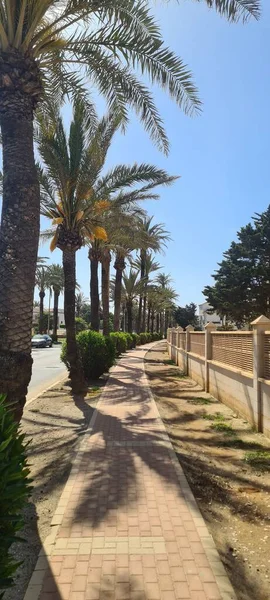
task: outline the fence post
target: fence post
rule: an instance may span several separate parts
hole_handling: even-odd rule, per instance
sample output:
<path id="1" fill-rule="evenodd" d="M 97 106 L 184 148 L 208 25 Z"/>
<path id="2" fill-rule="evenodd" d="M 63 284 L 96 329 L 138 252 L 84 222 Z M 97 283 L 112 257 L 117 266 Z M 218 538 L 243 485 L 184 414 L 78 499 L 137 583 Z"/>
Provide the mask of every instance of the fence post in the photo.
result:
<path id="1" fill-rule="evenodd" d="M 167 330 L 167 341 L 168 353 L 171 360 L 171 350 L 172 334 L 172 330 L 173 329 L 169 328 Z"/>
<path id="2" fill-rule="evenodd" d="M 212 323 L 208 323 L 205 327 L 205 391 L 209 393 L 209 366 L 208 361 L 212 359 L 212 339 L 211 332 L 217 329 L 216 325 Z"/>
<path id="3" fill-rule="evenodd" d="M 180 326 L 178 326 L 176 331 L 177 331 L 176 341 L 177 351 L 177 358 L 176 363 L 179 367 L 179 358 L 180 340 L 180 333 L 183 332 L 183 328 Z"/>
<path id="4" fill-rule="evenodd" d="M 256 413 L 256 425 L 259 432 L 263 432 L 263 413 L 261 389 L 261 383 L 258 378 L 263 378 L 264 374 L 264 332 L 270 329 L 270 320 L 263 315 L 262 315 L 251 323 L 253 330 L 253 386 L 255 399 Z"/>
<path id="5" fill-rule="evenodd" d="M 194 327 L 192 325 L 188 325 L 186 328 L 186 368 L 185 370 L 187 375 L 189 374 L 188 355 L 188 354 L 190 351 L 190 334 L 193 330 L 194 332 Z"/>

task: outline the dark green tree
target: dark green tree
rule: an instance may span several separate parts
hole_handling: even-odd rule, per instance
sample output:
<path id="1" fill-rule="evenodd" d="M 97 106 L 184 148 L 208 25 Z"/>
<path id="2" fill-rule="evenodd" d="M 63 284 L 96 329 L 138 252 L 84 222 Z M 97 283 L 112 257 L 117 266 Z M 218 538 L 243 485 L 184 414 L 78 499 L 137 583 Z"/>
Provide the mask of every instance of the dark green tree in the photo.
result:
<path id="1" fill-rule="evenodd" d="M 270 316 L 270 205 L 266 211 L 253 217 L 253 222 L 241 228 L 237 235 L 237 241 L 232 243 L 228 251 L 224 252 L 224 257 L 213 277 L 215 282 L 214 286 L 207 286 L 203 292 L 207 300 L 216 312 L 230 320 L 234 321 L 238 326 L 244 323 L 248 323 L 261 314 Z"/>
<path id="2" fill-rule="evenodd" d="M 175 311 L 174 314 L 174 318 L 178 326 L 185 328 L 189 325 L 196 327 L 198 326 L 198 318 L 196 314 L 196 312 L 197 308 L 195 303 L 191 303 L 184 306 L 185 307 L 178 306 Z"/>

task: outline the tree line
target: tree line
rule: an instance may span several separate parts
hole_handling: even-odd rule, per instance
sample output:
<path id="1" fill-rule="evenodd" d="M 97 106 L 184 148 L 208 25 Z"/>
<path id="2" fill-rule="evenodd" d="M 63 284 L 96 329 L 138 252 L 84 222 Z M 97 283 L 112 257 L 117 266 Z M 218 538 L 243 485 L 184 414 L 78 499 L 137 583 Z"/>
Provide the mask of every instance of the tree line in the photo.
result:
<path id="1" fill-rule="evenodd" d="M 60 3 L 56 0 L 0 0 L 0 118 L 3 158 L 3 199 L 0 240 L 0 389 L 16 407 L 17 417 L 21 417 L 32 369 L 31 344 L 32 309 L 39 239 L 40 213 L 52 219 L 54 230 L 51 246 L 62 249 L 65 275 L 65 318 L 68 331 L 68 353 L 79 373 L 80 363 L 76 346 L 74 320 L 75 257 L 86 237 L 93 242 L 91 253 L 93 261 L 92 286 L 96 289 L 95 273 L 99 243 L 108 239 L 102 221 L 107 209 L 107 202 L 124 207 L 121 200 L 122 184 L 118 189 L 118 201 L 112 199 L 112 189 L 116 194 L 115 179 L 120 173 L 111 173 L 105 181 L 100 172 L 103 158 L 111 136 L 111 127 L 127 127 L 130 108 L 134 110 L 153 141 L 167 155 L 169 143 L 163 123 L 152 94 L 145 82 L 146 78 L 166 91 L 186 114 L 199 114 L 201 102 L 191 74 L 181 58 L 165 45 L 162 34 L 146 0 L 65 0 Z M 259 18 L 260 0 L 205 0 L 208 7 L 213 8 L 233 22 L 250 17 Z M 59 107 L 68 100 L 73 102 L 75 112 L 69 138 L 79 154 L 72 154 L 67 144 Z M 104 97 L 110 116 L 99 122 L 93 101 L 94 88 Z M 110 260 L 108 252 L 101 257 L 105 283 Z M 139 192 L 144 196 L 150 193 L 153 180 L 149 172 L 148 181 Z M 39 147 L 41 166 L 37 164 L 34 141 Z M 119 300 L 120 282 L 115 282 Z M 23 317 L 18 321 L 23 306 Z M 97 142 L 103 135 L 103 144 Z M 139 307 L 143 312 L 143 299 Z M 98 186 L 91 187 L 98 180 Z"/>
<path id="2" fill-rule="evenodd" d="M 270 318 L 270 204 L 267 209 L 260 214 L 256 213 L 251 222 L 241 228 L 237 235 L 237 241 L 233 241 L 227 251 L 223 253 L 224 258 L 218 265 L 219 267 L 213 275 L 214 285 L 205 287 L 203 291 L 207 301 L 220 316 L 234 323 L 239 327 L 250 324 L 251 321 L 262 314 Z"/>

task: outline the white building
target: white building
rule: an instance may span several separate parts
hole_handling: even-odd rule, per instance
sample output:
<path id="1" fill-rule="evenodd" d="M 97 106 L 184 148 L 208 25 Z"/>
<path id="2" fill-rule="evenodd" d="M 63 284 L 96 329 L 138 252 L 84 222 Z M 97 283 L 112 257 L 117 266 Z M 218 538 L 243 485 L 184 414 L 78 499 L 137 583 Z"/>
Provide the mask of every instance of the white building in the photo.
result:
<path id="1" fill-rule="evenodd" d="M 64 314 L 64 310 L 63 308 L 59 308 L 58 311 L 58 328 L 60 328 L 60 326 L 65 324 Z M 39 319 L 39 307 L 34 307 L 33 310 L 33 323 L 37 323 Z M 44 312 L 48 314 L 48 308 L 44 308 Z M 51 314 L 53 317 L 53 308 L 51 308 Z"/>
<path id="2" fill-rule="evenodd" d="M 217 313 L 213 312 L 208 312 L 213 310 L 211 306 L 206 302 L 205 302 L 199 305 L 199 324 L 203 329 L 208 323 L 212 323 L 218 326 L 222 326 L 223 323 L 222 320 Z"/>

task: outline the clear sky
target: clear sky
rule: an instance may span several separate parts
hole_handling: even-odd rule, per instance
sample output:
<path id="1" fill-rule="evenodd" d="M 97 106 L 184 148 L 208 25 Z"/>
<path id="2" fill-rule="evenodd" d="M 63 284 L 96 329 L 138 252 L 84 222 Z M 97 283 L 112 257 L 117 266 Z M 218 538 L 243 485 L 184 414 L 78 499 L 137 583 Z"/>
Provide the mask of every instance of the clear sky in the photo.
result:
<path id="1" fill-rule="evenodd" d="M 191 119 L 183 115 L 164 93 L 155 89 L 155 98 L 164 119 L 171 144 L 170 156 L 166 158 L 156 150 L 134 116 L 125 136 L 117 135 L 109 153 L 107 166 L 124 162 L 150 162 L 166 168 L 170 173 L 182 176 L 173 187 L 162 191 L 161 200 L 144 205 L 157 222 L 163 222 L 172 235 L 173 240 L 160 260 L 163 270 L 172 274 L 181 305 L 192 301 L 198 303 L 203 302 L 202 288 L 211 282 L 211 275 L 222 255 L 236 235 L 237 230 L 248 222 L 253 214 L 265 210 L 270 202 L 269 160 L 270 156 L 270 6 L 268 0 L 262 0 L 263 12 L 260 22 L 251 21 L 247 24 L 230 25 L 213 11 L 209 11 L 205 5 L 186 0 L 172 0 L 166 4 L 156 3 L 155 11 L 162 28 L 166 42 L 182 57 L 192 70 L 204 104 L 202 116 Z M 77 278 L 85 295 L 89 298 L 89 262 L 84 248 L 77 255 L 78 273 Z M 51 258 L 53 262 L 61 262 L 61 252 L 55 251 Z M 51 256 L 46 246 L 41 248 L 40 255 Z"/>

